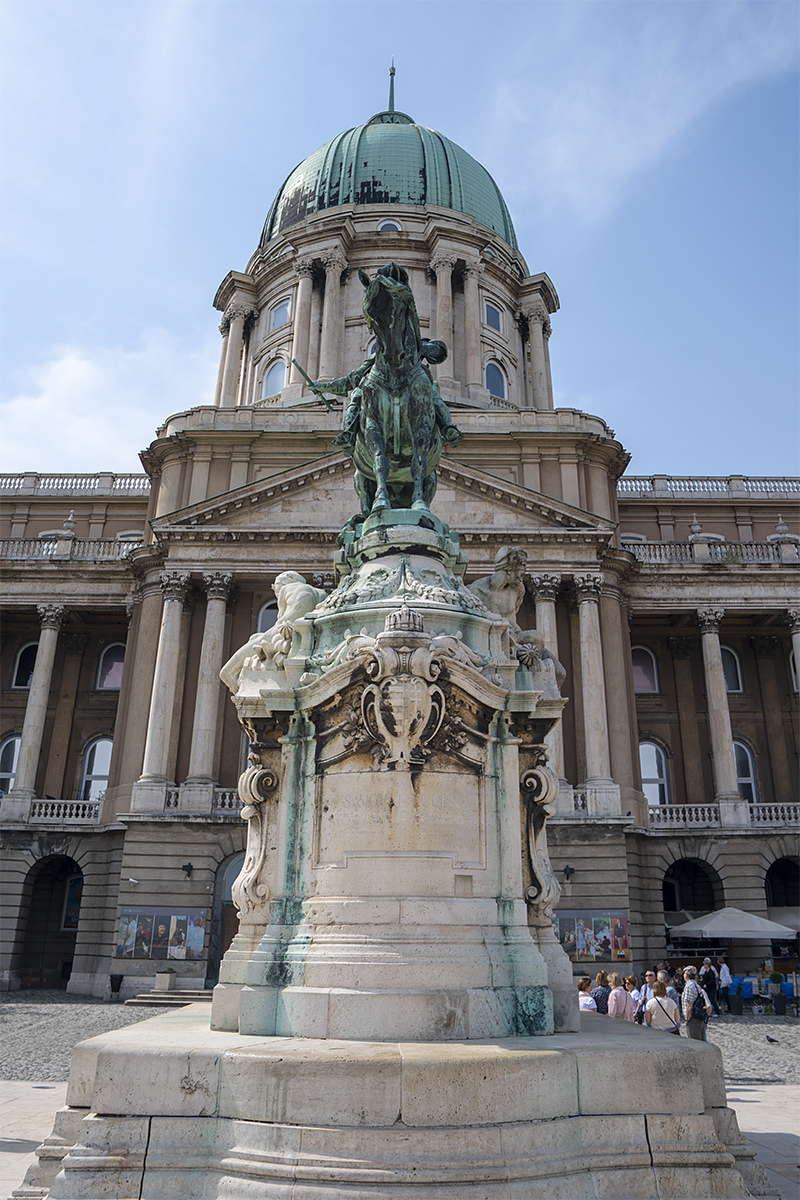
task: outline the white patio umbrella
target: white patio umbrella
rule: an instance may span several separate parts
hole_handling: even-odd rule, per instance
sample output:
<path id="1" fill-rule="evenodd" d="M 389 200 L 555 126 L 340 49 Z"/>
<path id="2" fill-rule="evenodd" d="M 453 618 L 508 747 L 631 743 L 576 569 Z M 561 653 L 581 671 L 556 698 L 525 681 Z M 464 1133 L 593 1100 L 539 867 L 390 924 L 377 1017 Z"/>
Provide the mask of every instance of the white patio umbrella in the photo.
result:
<path id="1" fill-rule="evenodd" d="M 733 907 L 726 907 L 721 910 L 707 914 L 672 928 L 672 936 L 700 938 L 707 940 L 722 941 L 729 939 L 759 939 L 796 938 L 797 931 L 785 925 L 755 915 Z"/>

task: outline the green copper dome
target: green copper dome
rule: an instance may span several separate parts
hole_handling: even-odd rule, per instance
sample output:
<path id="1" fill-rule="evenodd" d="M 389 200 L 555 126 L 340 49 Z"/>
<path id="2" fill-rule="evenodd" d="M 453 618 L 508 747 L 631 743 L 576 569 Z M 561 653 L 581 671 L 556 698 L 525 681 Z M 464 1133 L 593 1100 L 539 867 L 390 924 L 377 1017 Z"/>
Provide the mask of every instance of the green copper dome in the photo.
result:
<path id="1" fill-rule="evenodd" d="M 463 149 L 438 132 L 419 126 L 405 113 L 389 110 L 373 116 L 368 123 L 342 133 L 309 156 L 290 174 L 273 201 L 261 238 L 261 246 L 312 214 L 340 205 L 433 205 L 467 214 L 517 249 L 517 243 L 509 212 L 497 185 L 487 171 Z"/>

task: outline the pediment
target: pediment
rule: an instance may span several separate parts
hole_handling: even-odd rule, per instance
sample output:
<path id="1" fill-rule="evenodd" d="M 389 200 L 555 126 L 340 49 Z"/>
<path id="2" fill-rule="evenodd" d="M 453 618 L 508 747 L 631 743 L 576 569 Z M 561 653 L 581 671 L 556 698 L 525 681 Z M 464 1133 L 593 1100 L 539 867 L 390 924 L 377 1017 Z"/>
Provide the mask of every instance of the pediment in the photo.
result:
<path id="1" fill-rule="evenodd" d="M 263 535 L 304 538 L 313 533 L 334 537 L 359 507 L 353 486 L 351 461 L 338 452 L 154 519 L 151 526 L 159 540 L 234 539 Z M 578 508 L 447 458 L 438 469 L 438 490 L 431 508 L 468 542 L 536 536 L 537 540 L 562 537 L 606 541 L 614 531 L 614 523 Z"/>

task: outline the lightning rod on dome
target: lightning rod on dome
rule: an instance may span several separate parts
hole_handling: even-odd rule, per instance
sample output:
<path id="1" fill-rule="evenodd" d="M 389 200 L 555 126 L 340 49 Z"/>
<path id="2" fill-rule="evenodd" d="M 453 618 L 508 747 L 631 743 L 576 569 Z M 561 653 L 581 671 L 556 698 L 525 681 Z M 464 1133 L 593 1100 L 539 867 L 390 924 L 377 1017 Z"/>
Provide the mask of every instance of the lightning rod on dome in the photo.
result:
<path id="1" fill-rule="evenodd" d="M 395 112 L 394 93 L 394 79 L 395 73 L 394 58 L 392 58 L 392 62 L 389 73 L 390 77 L 388 112 Z"/>

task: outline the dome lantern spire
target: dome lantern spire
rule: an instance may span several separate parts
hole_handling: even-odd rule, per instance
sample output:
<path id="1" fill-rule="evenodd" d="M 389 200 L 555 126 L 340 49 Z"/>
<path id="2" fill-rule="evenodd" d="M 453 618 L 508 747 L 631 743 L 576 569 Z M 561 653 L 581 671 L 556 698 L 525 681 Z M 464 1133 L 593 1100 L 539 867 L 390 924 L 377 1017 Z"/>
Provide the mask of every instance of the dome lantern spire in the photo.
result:
<path id="1" fill-rule="evenodd" d="M 388 111 L 393 113 L 395 111 L 394 90 L 394 82 L 395 72 L 394 59 L 392 56 L 392 62 L 389 73 L 390 79 L 389 92 Z"/>

